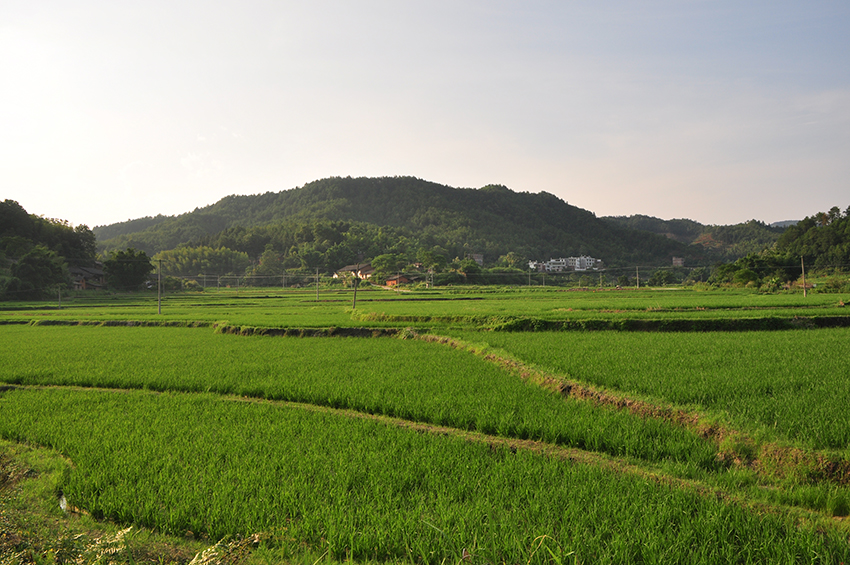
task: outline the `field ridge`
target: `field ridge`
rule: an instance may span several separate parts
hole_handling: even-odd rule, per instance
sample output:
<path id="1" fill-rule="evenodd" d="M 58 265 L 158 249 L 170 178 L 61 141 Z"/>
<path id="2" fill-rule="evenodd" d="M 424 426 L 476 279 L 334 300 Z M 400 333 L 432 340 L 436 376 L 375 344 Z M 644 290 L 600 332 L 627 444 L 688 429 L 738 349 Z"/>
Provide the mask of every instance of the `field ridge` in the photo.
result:
<path id="1" fill-rule="evenodd" d="M 768 478 L 780 479 L 797 476 L 810 481 L 829 482 L 845 486 L 850 485 L 850 460 L 836 455 L 831 456 L 817 451 L 770 442 L 757 445 L 755 440 L 742 432 L 720 424 L 703 414 L 689 411 L 670 405 L 633 398 L 622 392 L 615 392 L 570 379 L 517 360 L 503 353 L 494 353 L 489 347 L 473 344 L 447 336 L 411 331 L 411 336 L 423 341 L 445 345 L 452 348 L 469 352 L 501 367 L 525 380 L 543 388 L 564 396 L 617 410 L 624 410 L 641 417 L 659 419 L 682 427 L 716 443 L 718 447 L 718 459 L 739 466 L 747 467 Z"/>
<path id="2" fill-rule="evenodd" d="M 844 516 L 829 516 L 819 511 L 793 505 L 752 500 L 723 488 L 694 479 L 673 476 L 658 469 L 629 462 L 624 458 L 604 453 L 551 443 L 544 441 L 503 436 L 378 414 L 303 402 L 288 401 L 224 394 L 216 394 L 218 398 L 232 402 L 269 405 L 329 414 L 355 419 L 372 421 L 394 427 L 444 437 L 452 436 L 471 443 L 486 444 L 493 452 L 503 449 L 515 454 L 520 450 L 580 465 L 587 465 L 624 475 L 631 475 L 662 485 L 690 492 L 708 500 L 717 500 L 759 513 L 791 517 L 800 525 L 816 526 L 820 524 L 836 526 L 850 534 L 850 521 Z M 92 390 L 120 393 L 129 390 L 125 388 L 71 386 L 65 385 L 19 385 L 4 388 L 1 392 L 17 390 Z M 91 515 L 87 508 L 70 507 L 73 514 Z M 169 392 L 146 390 L 150 395 L 165 395 Z M 74 461 L 63 455 L 64 460 L 73 468 Z M 198 393 L 182 392 L 178 394 L 190 396 Z"/>

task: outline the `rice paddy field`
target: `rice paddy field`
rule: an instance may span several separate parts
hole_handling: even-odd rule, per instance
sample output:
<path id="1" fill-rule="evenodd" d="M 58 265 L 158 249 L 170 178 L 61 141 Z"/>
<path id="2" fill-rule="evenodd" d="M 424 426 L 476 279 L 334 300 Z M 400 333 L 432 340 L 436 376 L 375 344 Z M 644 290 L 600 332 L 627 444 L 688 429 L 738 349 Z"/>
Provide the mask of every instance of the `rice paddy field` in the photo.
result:
<path id="1" fill-rule="evenodd" d="M 435 325 L 489 326 L 515 318 L 530 318 L 549 321 L 568 320 L 674 320 L 780 318 L 846 316 L 845 302 L 850 302 L 850 297 L 837 294 L 810 294 L 805 298 L 799 293 L 765 295 L 744 289 L 715 291 L 699 291 L 688 288 L 580 291 L 552 288 L 465 288 L 398 292 L 367 288 L 359 289 L 355 309 L 351 290 L 321 289 L 318 295 L 314 289 L 286 289 L 210 290 L 203 293 L 166 294 L 158 305 L 156 294 L 76 296 L 58 303 L 6 303 L 7 309 L 0 309 L 0 321 L 75 320 L 229 321 L 233 324 L 276 327 L 383 326 L 429 327 Z"/>
<path id="2" fill-rule="evenodd" d="M 495 563 L 847 563 L 850 555 L 850 370 L 845 360 L 850 336 L 842 296 L 682 290 L 571 292 L 554 289 L 450 290 L 413 292 L 359 291 L 355 309 L 350 292 L 276 290 L 167 295 L 160 306 L 149 296 L 79 296 L 61 304 L 0 304 L 0 447 L 12 454 L 19 444 L 61 456 L 61 470 L 42 497 L 50 508 L 43 520 L 80 520 L 164 536 L 172 545 L 191 540 L 254 540 L 246 562 Z M 582 320 L 651 320 L 661 331 L 538 331 Z M 21 525 L 16 538 L 4 536 L 0 550 L 24 563 L 24 545 L 42 560 L 59 554 L 27 541 Z M 128 562 L 183 562 L 179 553 L 157 552 L 129 534 Z M 698 331 L 704 320 L 768 320 L 764 331 Z M 293 337 L 299 328 L 367 328 L 366 337 Z"/>

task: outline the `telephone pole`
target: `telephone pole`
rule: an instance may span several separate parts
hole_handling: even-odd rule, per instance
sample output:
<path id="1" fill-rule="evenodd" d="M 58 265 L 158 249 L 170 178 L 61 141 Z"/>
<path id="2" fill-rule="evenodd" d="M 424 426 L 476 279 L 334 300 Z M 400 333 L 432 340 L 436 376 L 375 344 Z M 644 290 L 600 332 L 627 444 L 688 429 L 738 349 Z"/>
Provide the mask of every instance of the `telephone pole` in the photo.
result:
<path id="1" fill-rule="evenodd" d="M 355 272 L 354 271 L 353 284 L 354 290 L 353 295 L 353 299 L 352 310 L 356 309 L 357 285 L 358 287 L 359 277 L 360 264 L 358 262 Z"/>
<path id="2" fill-rule="evenodd" d="M 158 290 L 158 314 L 161 315 L 161 304 L 162 272 L 162 261 L 160 258 L 158 261 L 158 282 L 157 286 Z"/>

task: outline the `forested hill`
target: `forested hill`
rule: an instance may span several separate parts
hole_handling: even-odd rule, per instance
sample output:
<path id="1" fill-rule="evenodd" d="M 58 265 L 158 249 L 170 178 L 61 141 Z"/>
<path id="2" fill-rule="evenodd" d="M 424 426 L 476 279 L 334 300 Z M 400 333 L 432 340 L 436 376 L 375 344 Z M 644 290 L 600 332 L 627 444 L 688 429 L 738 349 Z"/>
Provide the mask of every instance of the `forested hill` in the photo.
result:
<path id="1" fill-rule="evenodd" d="M 17 201 L 7 200 L 0 202 L 0 271 L 6 268 L 8 261 L 16 262 L 30 254 L 34 253 L 40 256 L 49 256 L 73 266 L 87 266 L 93 263 L 96 257 L 96 236 L 86 225 L 72 226 L 64 220 L 45 218 L 27 212 Z"/>
<path id="2" fill-rule="evenodd" d="M 734 225 L 706 225 L 687 219 L 664 220 L 644 215 L 602 217 L 603 220 L 618 226 L 645 231 L 664 236 L 686 244 L 698 246 L 719 259 L 733 260 L 751 253 L 756 253 L 772 247 L 787 228 L 771 226 L 756 220 Z"/>
<path id="3" fill-rule="evenodd" d="M 310 183 L 300 188 L 251 196 L 229 196 L 212 205 L 178 216 L 149 218 L 95 228 L 101 250 L 133 247 L 152 254 L 184 245 L 221 245 L 257 257 L 270 245 L 285 255 L 292 244 L 299 243 L 297 233 L 300 228 L 312 229 L 320 222 L 346 222 L 393 229 L 394 237 L 407 238 L 407 248 L 425 249 L 436 246 L 442 247 L 449 255 L 462 257 L 468 253 L 483 253 L 488 264 L 511 252 L 531 260 L 585 254 L 600 258 L 608 264 L 670 264 L 672 256 L 683 256 L 692 264 L 706 261 L 703 249 L 686 245 L 658 235 L 614 225 L 547 193 L 517 193 L 503 186 L 487 186 L 480 189 L 458 189 L 410 177 L 387 178 L 329 178 Z"/>
<path id="4" fill-rule="evenodd" d="M 775 250 L 776 254 L 794 258 L 803 257 L 806 262 L 822 268 L 847 269 L 850 265 L 850 205 L 842 212 L 837 206 L 832 208 L 827 212 L 820 212 L 803 220 L 787 229 L 777 242 Z"/>

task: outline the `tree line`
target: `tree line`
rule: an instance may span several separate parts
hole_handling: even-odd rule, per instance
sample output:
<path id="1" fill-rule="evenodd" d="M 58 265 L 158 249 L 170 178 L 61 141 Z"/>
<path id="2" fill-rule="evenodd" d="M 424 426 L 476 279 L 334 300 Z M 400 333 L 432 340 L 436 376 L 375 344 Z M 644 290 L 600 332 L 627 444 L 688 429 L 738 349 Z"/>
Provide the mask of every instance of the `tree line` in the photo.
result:
<path id="1" fill-rule="evenodd" d="M 843 213 L 836 205 L 827 212 L 818 212 L 787 228 L 772 246 L 759 252 L 750 253 L 734 261 L 716 266 L 711 280 L 716 283 L 758 287 L 767 290 L 774 290 L 802 278 L 804 268 L 823 276 L 829 276 L 825 290 L 850 291 L 850 281 L 846 274 L 850 267 L 850 205 Z"/>
<path id="2" fill-rule="evenodd" d="M 102 269 L 111 287 L 123 290 L 139 288 L 153 268 L 147 255 L 132 249 L 112 251 L 104 257 L 98 257 L 96 235 L 85 225 L 71 226 L 67 221 L 43 217 L 28 213 L 18 202 L 7 199 L 0 204 L 0 300 L 36 300 L 53 296 L 72 285 L 72 271 L 82 267 L 94 273 Z"/>
<path id="3" fill-rule="evenodd" d="M 85 224 L 73 227 L 66 221 L 29 214 L 18 202 L 6 199 L 0 205 L 0 299 L 37 299 L 69 282 L 69 266 L 92 266 L 96 259 L 96 237 Z"/>
<path id="4" fill-rule="evenodd" d="M 642 232 L 614 226 L 602 239 L 619 237 L 620 263 L 602 255 L 606 263 L 605 273 L 573 273 L 558 277 L 528 273 L 528 259 L 539 259 L 540 250 L 518 235 L 515 248 L 505 239 L 495 241 L 499 223 L 478 231 L 458 212 L 434 207 L 418 209 L 415 226 L 380 225 L 364 221 L 290 218 L 284 221 L 247 226 L 235 225 L 210 233 L 202 233 L 173 248 L 154 253 L 132 247 L 112 249 L 98 256 L 95 234 L 85 225 L 73 227 L 68 222 L 29 214 L 16 202 L 7 200 L 0 205 L 0 296 L 4 299 L 34 299 L 56 294 L 56 289 L 70 287 L 69 268 L 101 266 L 111 289 L 128 290 L 140 288 L 154 270 L 151 260 L 161 262 L 164 275 L 186 277 L 205 275 L 233 276 L 272 281 L 287 274 L 333 273 L 346 265 L 372 263 L 378 282 L 403 271 L 435 284 L 530 284 L 559 283 L 587 286 L 597 284 L 633 286 L 639 283 L 655 285 L 689 283 L 752 286 L 773 291 L 800 277 L 801 262 L 814 269 L 842 272 L 850 267 L 850 207 L 842 213 L 838 207 L 814 215 L 783 231 L 774 242 L 729 262 L 712 264 L 699 254 L 691 254 L 687 268 L 652 268 L 639 272 L 622 257 L 663 257 L 668 266 L 666 238 L 640 238 Z M 515 203 L 513 191 L 494 185 L 474 192 L 487 192 L 490 212 Z M 762 232 L 766 226 L 754 221 L 726 231 L 724 242 L 751 244 L 748 231 Z M 680 227 L 695 238 L 689 247 L 703 246 L 693 224 L 684 220 Z M 332 208 L 347 205 L 348 199 L 333 198 L 317 205 Z M 250 197 L 230 197 L 238 202 L 256 204 Z M 483 266 L 472 258 L 479 253 L 486 257 Z M 514 216 L 529 214 L 528 221 L 539 212 L 519 211 Z M 455 196 L 456 189 L 445 187 L 447 196 Z M 430 222 L 439 229 L 418 229 Z M 634 251 L 643 242 L 651 249 Z M 388 199 L 396 184 L 383 193 Z M 590 250 L 578 244 L 578 254 Z M 456 224 L 445 220 L 455 214 Z M 166 221 L 158 216 L 153 226 Z M 524 225 L 516 217 L 513 225 Z M 655 220 L 638 218 L 638 223 Z M 592 214 L 581 221 L 594 220 Z"/>

